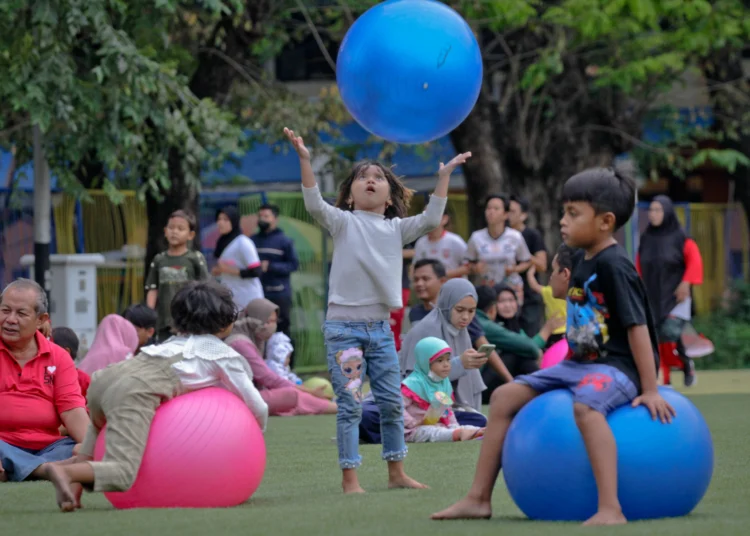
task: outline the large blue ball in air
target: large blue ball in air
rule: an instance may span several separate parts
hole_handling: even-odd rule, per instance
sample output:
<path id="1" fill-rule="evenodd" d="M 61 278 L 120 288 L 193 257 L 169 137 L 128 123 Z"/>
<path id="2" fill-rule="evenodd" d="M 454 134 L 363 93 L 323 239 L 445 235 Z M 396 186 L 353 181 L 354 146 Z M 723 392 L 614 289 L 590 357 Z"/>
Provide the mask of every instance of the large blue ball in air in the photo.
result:
<path id="1" fill-rule="evenodd" d="M 369 132 L 392 142 L 413 144 L 428 142 L 447 135 L 467 117 L 477 100 L 481 87 L 483 70 L 480 49 L 471 28 L 457 12 L 443 3 L 433 0 L 389 0 L 371 8 L 356 20 L 342 41 L 337 60 L 337 83 L 342 100 L 356 121 Z"/>
<path id="2" fill-rule="evenodd" d="M 671 425 L 653 420 L 645 407 L 632 408 L 630 403 L 617 409 L 606 418 L 617 443 L 618 496 L 625 516 L 630 520 L 685 516 L 696 507 L 708 489 L 713 474 L 714 454 L 710 431 L 700 412 L 688 398 L 669 388 L 660 388 L 659 393 L 677 411 Z M 517 506 L 531 519 L 551 521 L 583 521 L 593 515 L 597 508 L 597 488 L 582 437 L 575 423 L 572 394 L 566 390 L 555 390 L 537 397 L 522 409 L 514 419 L 508 431 L 502 455 L 504 477 L 510 494 Z"/>

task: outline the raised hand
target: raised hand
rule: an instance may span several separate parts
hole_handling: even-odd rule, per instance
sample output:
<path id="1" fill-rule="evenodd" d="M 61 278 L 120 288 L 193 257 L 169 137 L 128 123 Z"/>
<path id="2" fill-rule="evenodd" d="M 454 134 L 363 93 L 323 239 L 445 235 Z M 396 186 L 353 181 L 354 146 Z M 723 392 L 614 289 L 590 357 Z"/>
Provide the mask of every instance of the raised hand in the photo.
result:
<path id="1" fill-rule="evenodd" d="M 297 137 L 293 130 L 284 127 L 284 133 L 292 144 L 300 159 L 310 159 L 310 153 L 305 145 L 302 137 Z"/>
<path id="2" fill-rule="evenodd" d="M 439 168 L 439 174 L 446 174 L 450 175 L 458 166 L 464 163 L 473 155 L 470 151 L 465 153 L 459 154 L 446 164 L 441 162 Z"/>

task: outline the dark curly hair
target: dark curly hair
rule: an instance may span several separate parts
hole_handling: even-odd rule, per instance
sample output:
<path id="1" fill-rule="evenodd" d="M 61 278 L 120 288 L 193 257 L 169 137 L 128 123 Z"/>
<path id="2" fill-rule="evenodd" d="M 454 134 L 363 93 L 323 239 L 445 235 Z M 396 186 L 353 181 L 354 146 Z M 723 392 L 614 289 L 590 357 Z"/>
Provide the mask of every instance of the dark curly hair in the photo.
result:
<path id="1" fill-rule="evenodd" d="M 365 160 L 355 164 L 350 174 L 340 186 L 339 193 L 335 205 L 339 209 L 351 211 L 353 208 L 347 201 L 351 195 L 351 190 L 353 182 L 364 173 L 371 166 L 376 166 L 381 169 L 390 186 L 391 200 L 392 204 L 387 206 L 384 214 L 386 218 L 391 219 L 396 217 L 403 218 L 407 216 L 410 204 L 414 191 L 407 188 L 401 180 L 394 174 L 392 170 L 381 163 L 376 161 Z"/>
<path id="2" fill-rule="evenodd" d="M 231 291 L 217 282 L 211 281 L 200 281 L 198 282 L 190 282 L 177 292 L 171 304 L 171 311 L 175 330 L 179 333 L 193 335 L 219 334 L 235 321 L 237 317 L 237 312 Z"/>

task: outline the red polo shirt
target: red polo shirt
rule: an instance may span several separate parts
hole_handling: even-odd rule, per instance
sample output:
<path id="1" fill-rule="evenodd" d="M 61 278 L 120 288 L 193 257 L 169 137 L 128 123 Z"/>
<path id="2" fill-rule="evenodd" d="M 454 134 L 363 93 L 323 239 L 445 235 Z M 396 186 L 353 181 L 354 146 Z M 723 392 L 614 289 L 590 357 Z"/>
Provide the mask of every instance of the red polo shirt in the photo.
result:
<path id="1" fill-rule="evenodd" d="M 19 447 L 35 450 L 40 450 L 61 438 L 58 428 L 62 425 L 60 414 L 79 407 L 85 408 L 85 400 L 81 393 L 77 372 L 73 360 L 64 349 L 49 341 L 38 331 L 35 335 L 39 353 L 22 368 L 10 353 L 4 343 L 0 339 L 0 440 Z"/>

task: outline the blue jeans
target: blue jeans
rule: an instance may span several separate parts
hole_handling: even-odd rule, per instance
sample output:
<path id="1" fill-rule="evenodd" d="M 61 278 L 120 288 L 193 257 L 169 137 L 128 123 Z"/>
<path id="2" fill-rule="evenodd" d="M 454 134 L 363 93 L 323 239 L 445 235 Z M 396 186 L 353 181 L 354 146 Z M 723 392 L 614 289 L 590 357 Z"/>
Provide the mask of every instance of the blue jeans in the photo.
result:
<path id="1" fill-rule="evenodd" d="M 638 394 L 638 389 L 625 373 L 610 365 L 583 363 L 566 360 L 555 366 L 526 375 L 516 377 L 514 381 L 528 386 L 540 394 L 556 389 L 567 389 L 572 392 L 574 403 L 581 403 L 606 416 L 612 411 L 620 406 L 633 400 Z"/>
<path id="2" fill-rule="evenodd" d="M 19 482 L 26 480 L 32 472 L 44 463 L 66 460 L 71 457 L 76 443 L 71 437 L 65 437 L 40 450 L 34 450 L 17 447 L 0 440 L 0 460 L 10 482 Z"/>
<path id="3" fill-rule="evenodd" d="M 380 424 L 382 439 L 382 458 L 387 461 L 399 461 L 405 458 L 407 451 L 404 437 L 403 402 L 400 389 L 401 373 L 390 324 L 386 321 L 358 322 L 326 321 L 323 327 L 327 352 L 328 367 L 337 399 L 337 439 L 339 464 L 342 469 L 352 469 L 360 466 L 362 458 L 359 454 L 359 426 L 362 416 L 362 398 L 361 387 L 365 373 L 369 376 L 371 389 L 380 412 Z"/>

